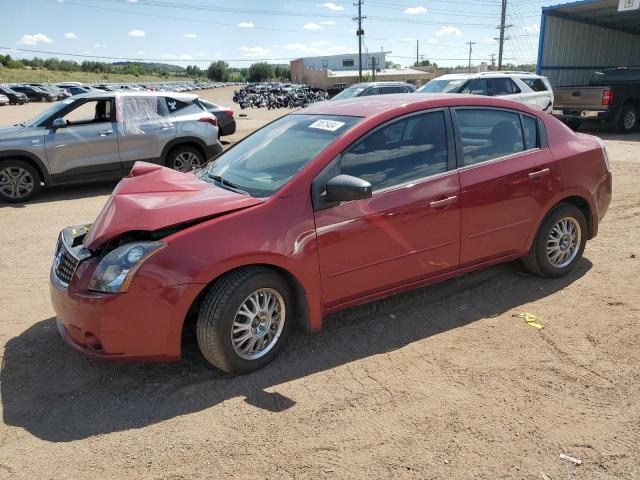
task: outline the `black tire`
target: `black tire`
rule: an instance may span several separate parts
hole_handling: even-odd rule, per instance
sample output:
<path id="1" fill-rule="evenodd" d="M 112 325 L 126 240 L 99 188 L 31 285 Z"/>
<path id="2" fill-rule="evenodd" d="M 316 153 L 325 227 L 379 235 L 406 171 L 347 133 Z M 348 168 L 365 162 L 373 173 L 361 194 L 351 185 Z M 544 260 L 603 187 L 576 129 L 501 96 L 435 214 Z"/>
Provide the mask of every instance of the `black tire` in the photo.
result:
<path id="1" fill-rule="evenodd" d="M 40 191 L 42 179 L 38 171 L 30 164 L 22 160 L 5 160 L 0 162 L 0 200 L 9 203 L 22 203 L 30 200 Z M 32 186 L 31 190 L 25 191 L 20 189 L 17 196 L 10 195 L 11 186 L 7 187 L 2 185 L 3 181 L 10 180 L 14 176 L 19 173 L 20 169 L 26 173 L 26 179 L 30 179 Z M 15 192 L 15 185 L 12 190 Z"/>
<path id="2" fill-rule="evenodd" d="M 630 133 L 636 130 L 638 123 L 638 110 L 634 106 L 630 105 L 624 105 L 620 113 L 617 125 L 617 129 L 618 133 Z"/>
<path id="3" fill-rule="evenodd" d="M 549 212 L 543 221 L 537 233 L 532 246 L 528 253 L 522 260 L 525 268 L 535 275 L 542 277 L 551 278 L 559 277 L 567 274 L 575 267 L 582 257 L 588 236 L 588 227 L 586 219 L 582 211 L 572 204 L 561 203 Z M 579 225 L 580 233 L 580 238 L 575 255 L 566 265 L 558 266 L 554 265 L 549 258 L 547 251 L 548 242 L 553 228 L 559 221 L 566 218 L 572 219 Z"/>
<path id="4" fill-rule="evenodd" d="M 200 350 L 205 359 L 220 370 L 237 375 L 246 374 L 262 368 L 273 360 L 285 344 L 294 314 L 294 302 L 288 285 L 284 279 L 272 270 L 264 267 L 246 267 L 226 274 L 215 282 L 205 297 L 198 314 L 197 325 L 197 339 Z M 284 324 L 280 333 L 266 348 L 270 348 L 258 358 L 248 359 L 241 357 L 233 346 L 232 329 L 238 310 L 248 297 L 261 289 L 270 289 L 279 293 L 284 303 Z"/>
<path id="5" fill-rule="evenodd" d="M 566 124 L 571 130 L 576 131 L 580 128 L 581 124 L 581 122 L 577 120 L 568 120 L 566 123 Z"/>
<path id="6" fill-rule="evenodd" d="M 180 145 L 173 148 L 169 153 L 167 157 L 167 167 L 183 172 L 187 172 L 199 167 L 206 162 L 202 153 L 199 149 L 186 145 Z"/>

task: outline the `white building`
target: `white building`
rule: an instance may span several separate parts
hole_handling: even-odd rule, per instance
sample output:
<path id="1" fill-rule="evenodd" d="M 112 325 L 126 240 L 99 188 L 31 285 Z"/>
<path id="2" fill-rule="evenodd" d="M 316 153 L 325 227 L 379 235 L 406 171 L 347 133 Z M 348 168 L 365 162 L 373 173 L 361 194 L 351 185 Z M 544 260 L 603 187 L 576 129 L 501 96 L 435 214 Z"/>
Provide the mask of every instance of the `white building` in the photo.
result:
<path id="1" fill-rule="evenodd" d="M 317 70 L 326 70 L 335 72 L 344 71 L 351 71 L 358 70 L 358 53 L 353 54 L 347 54 L 307 57 L 301 58 L 291 61 L 291 73 L 293 82 L 301 82 L 304 70 L 308 69 Z M 374 67 L 378 70 L 385 68 L 386 54 L 390 52 L 372 52 L 368 53 L 362 52 L 362 71 L 371 71 Z"/>

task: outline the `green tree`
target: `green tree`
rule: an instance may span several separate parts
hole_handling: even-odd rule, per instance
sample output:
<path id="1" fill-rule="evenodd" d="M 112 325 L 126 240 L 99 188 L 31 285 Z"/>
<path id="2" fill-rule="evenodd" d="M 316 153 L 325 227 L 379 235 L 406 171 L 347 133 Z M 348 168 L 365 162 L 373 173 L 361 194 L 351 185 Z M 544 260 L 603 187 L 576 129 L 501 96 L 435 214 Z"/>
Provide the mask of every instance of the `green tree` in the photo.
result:
<path id="1" fill-rule="evenodd" d="M 248 72 L 248 80 L 251 82 L 258 82 L 268 80 L 274 78 L 274 67 L 270 64 L 266 62 L 259 62 L 251 65 Z"/>
<path id="2" fill-rule="evenodd" d="M 229 74 L 229 66 L 227 62 L 221 61 L 217 61 L 210 64 L 207 71 L 207 77 L 211 80 L 220 82 L 227 81 Z"/>

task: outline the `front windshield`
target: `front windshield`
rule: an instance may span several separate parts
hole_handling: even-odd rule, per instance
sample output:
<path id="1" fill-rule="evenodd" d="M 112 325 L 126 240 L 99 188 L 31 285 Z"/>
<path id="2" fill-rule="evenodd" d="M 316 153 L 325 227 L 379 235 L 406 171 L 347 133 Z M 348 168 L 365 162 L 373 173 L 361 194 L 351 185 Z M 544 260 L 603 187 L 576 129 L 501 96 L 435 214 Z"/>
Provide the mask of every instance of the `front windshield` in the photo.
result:
<path id="1" fill-rule="evenodd" d="M 333 97 L 332 100 L 338 100 L 352 98 L 357 96 L 365 90 L 365 88 L 363 87 L 359 87 L 353 86 L 344 90 L 338 94 Z"/>
<path id="2" fill-rule="evenodd" d="M 464 79 L 446 80 L 439 80 L 435 79 L 437 80 L 432 80 L 418 90 L 418 92 L 423 93 L 458 93 L 459 89 L 465 81 Z"/>
<path id="3" fill-rule="evenodd" d="M 76 100 L 68 99 L 61 102 L 56 103 L 50 108 L 46 110 L 41 114 L 33 119 L 27 122 L 23 123 L 23 125 L 33 127 L 39 126 L 43 122 L 58 112 L 65 108 L 71 103 Z"/>
<path id="4" fill-rule="evenodd" d="M 211 182 L 218 181 L 221 187 L 227 187 L 245 192 L 254 197 L 267 197 L 272 195 L 302 169 L 325 148 L 359 121 L 359 117 L 324 115 L 306 115 L 292 114 L 281 118 L 259 130 L 216 159 L 208 168 L 204 168 L 199 174 L 200 179 Z"/>

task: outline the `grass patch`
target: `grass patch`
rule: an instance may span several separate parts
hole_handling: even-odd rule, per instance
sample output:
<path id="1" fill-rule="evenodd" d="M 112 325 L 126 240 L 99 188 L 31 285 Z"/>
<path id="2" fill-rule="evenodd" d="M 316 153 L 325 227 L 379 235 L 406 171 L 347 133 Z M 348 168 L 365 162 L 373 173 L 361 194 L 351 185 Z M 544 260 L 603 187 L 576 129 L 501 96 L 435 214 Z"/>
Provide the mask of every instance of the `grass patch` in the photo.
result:
<path id="1" fill-rule="evenodd" d="M 109 82 L 120 83 L 135 82 L 133 83 L 146 82 L 181 81 L 193 81 L 190 78 L 170 76 L 166 77 L 151 75 L 142 75 L 138 76 L 125 74 L 103 74 L 87 72 L 73 72 L 23 69 L 4 68 L 0 68 L 0 83 L 46 82 L 57 83 L 71 81 L 87 83 L 98 83 Z"/>

